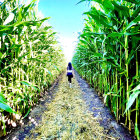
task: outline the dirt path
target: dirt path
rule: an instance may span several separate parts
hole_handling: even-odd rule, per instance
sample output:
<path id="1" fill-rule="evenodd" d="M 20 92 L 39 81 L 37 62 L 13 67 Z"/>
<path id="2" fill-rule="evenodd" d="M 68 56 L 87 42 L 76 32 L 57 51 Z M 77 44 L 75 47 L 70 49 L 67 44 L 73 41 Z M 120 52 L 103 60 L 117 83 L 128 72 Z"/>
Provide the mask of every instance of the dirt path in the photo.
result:
<path id="1" fill-rule="evenodd" d="M 29 139 L 58 140 L 97 140 L 113 139 L 128 140 L 132 140 L 132 138 L 125 129 L 124 129 L 115 122 L 114 118 L 110 115 L 109 111 L 103 104 L 99 98 L 95 93 L 93 89 L 91 89 L 85 81 L 81 79 L 75 71 L 75 77 L 73 80 L 72 88 L 69 88 L 65 74 L 62 76 L 62 80 L 60 80 L 59 87 L 57 83 L 51 93 L 49 99 L 45 99 L 39 106 L 34 109 L 30 115 L 29 119 L 30 119 L 29 123 L 27 124 L 21 129 L 13 134 L 6 139 L 21 140 L 25 139 Z M 53 97 L 52 95 L 53 92 Z"/>

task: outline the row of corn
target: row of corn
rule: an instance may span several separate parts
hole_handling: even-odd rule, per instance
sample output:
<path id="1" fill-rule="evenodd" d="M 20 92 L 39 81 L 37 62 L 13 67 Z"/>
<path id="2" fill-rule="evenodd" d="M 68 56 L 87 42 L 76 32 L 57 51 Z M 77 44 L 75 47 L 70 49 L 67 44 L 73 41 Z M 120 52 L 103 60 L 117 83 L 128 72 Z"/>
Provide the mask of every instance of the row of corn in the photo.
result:
<path id="1" fill-rule="evenodd" d="M 84 78 L 88 80 L 91 85 L 95 88 L 99 95 L 103 96 L 105 104 L 109 107 L 111 111 L 115 116 L 117 121 L 122 123 L 125 126 L 132 132 L 134 132 L 137 138 L 139 139 L 140 125 L 139 115 L 140 109 L 140 71 L 139 67 L 140 53 L 140 16 L 140 4 L 139 0 L 81 0 L 80 2 L 86 1 L 90 1 L 91 5 L 91 9 L 87 12 L 83 13 L 88 16 L 85 20 L 85 26 L 82 32 L 79 37 L 79 42 L 73 58 L 73 63 L 75 68 Z"/>
<path id="2" fill-rule="evenodd" d="M 39 15 L 38 17 L 37 1 L 35 0 L 28 4 L 23 0 L 5 0 L 0 2 L 0 136 L 7 135 L 7 130 L 17 126 L 17 123 L 22 123 L 22 119 L 26 117 L 29 113 L 32 106 L 36 104 L 41 96 L 41 92 L 43 92 L 44 88 L 48 89 L 48 88 L 62 71 L 64 70 L 64 56 L 56 40 L 55 32 L 53 32 L 52 27 L 47 25 L 47 21 L 49 18 L 40 19 Z"/>

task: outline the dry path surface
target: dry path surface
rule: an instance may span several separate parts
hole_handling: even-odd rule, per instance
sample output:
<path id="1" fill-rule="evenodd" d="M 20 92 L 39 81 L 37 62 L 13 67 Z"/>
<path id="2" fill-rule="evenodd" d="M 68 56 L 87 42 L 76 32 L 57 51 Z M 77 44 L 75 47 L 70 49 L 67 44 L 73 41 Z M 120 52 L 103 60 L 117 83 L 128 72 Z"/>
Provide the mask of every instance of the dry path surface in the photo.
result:
<path id="1" fill-rule="evenodd" d="M 34 108 L 29 117 L 29 123 L 25 125 L 20 129 L 16 132 L 8 137 L 6 138 L 9 139 L 20 140 L 27 139 L 57 140 L 107 140 L 115 139 L 126 140 L 132 140 L 132 137 L 128 133 L 122 126 L 118 125 L 114 119 L 111 115 L 109 111 L 104 105 L 93 89 L 89 87 L 87 83 L 75 72 L 75 75 L 73 81 L 72 88 L 69 88 L 67 81 L 67 79 L 65 75 L 62 76 L 59 84 L 55 84 L 55 87 L 49 93 L 50 95 L 46 98 L 42 102 L 38 107 Z"/>

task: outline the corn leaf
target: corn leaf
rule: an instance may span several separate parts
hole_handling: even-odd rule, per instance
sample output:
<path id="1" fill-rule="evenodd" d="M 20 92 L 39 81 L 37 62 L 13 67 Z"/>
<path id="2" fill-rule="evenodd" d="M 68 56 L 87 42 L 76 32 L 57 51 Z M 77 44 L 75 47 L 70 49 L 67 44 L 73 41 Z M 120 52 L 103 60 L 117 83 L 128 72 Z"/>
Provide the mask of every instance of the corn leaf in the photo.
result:
<path id="1" fill-rule="evenodd" d="M 20 81 L 22 84 L 33 88 L 36 90 L 37 90 L 39 89 L 30 83 L 26 81 Z"/>
<path id="2" fill-rule="evenodd" d="M 16 112 L 8 105 L 2 100 L 0 98 L 0 109 L 3 110 L 4 110 L 10 113 L 18 113 Z"/>
<path id="3" fill-rule="evenodd" d="M 140 15 L 138 15 L 134 20 L 129 23 L 123 31 L 124 32 L 129 29 L 131 28 L 129 27 L 133 27 L 132 26 L 137 24 L 140 20 Z"/>
<path id="4" fill-rule="evenodd" d="M 2 93 L 0 93 L 0 100 L 6 102 L 7 102 L 7 101 Z"/>
<path id="5" fill-rule="evenodd" d="M 5 21 L 4 21 L 3 25 L 5 25 L 11 22 L 14 18 L 14 14 L 12 13 L 11 12 Z"/>
<path id="6" fill-rule="evenodd" d="M 126 108 L 124 114 L 127 112 L 134 102 L 136 98 L 137 98 L 140 93 L 140 84 L 131 91 L 134 93 L 131 94 L 128 101 L 126 105 Z"/>

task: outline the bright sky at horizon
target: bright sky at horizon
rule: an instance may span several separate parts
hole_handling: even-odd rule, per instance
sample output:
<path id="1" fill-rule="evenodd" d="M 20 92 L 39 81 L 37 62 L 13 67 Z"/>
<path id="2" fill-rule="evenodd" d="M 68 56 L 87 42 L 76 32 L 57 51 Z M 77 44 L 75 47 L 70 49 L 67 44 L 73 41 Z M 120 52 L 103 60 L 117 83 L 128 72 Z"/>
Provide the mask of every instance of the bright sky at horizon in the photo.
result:
<path id="1" fill-rule="evenodd" d="M 84 18 L 83 13 L 89 10 L 90 9 L 89 4 L 89 3 L 84 2 L 77 5 L 76 4 L 81 0 L 40 0 L 38 4 L 38 8 L 40 15 L 41 16 L 48 17 L 52 17 L 49 19 L 49 23 L 58 34 L 58 40 L 60 43 L 64 51 L 64 53 L 67 59 L 67 61 L 71 61 L 72 56 L 74 48 L 75 48 L 77 39 L 78 37 L 78 32 L 82 31 L 82 30 L 84 26 Z"/>

